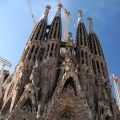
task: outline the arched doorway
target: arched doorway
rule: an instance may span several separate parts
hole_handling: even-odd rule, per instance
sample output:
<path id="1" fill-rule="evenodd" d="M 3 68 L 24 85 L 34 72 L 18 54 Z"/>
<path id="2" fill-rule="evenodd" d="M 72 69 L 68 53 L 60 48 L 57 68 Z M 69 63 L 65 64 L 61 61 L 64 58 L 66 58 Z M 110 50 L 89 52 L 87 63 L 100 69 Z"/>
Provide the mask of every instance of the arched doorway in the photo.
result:
<path id="1" fill-rule="evenodd" d="M 112 120 L 112 118 L 111 117 L 107 115 L 105 119 L 106 120 Z"/>
<path id="2" fill-rule="evenodd" d="M 72 116 L 71 112 L 68 111 L 64 111 L 64 112 L 60 114 L 60 120 L 72 120 Z"/>
<path id="3" fill-rule="evenodd" d="M 67 79 L 64 85 L 63 89 L 63 93 L 66 92 L 70 92 L 74 94 L 76 97 L 77 93 L 76 88 L 74 80 L 75 79 L 71 77 Z"/>

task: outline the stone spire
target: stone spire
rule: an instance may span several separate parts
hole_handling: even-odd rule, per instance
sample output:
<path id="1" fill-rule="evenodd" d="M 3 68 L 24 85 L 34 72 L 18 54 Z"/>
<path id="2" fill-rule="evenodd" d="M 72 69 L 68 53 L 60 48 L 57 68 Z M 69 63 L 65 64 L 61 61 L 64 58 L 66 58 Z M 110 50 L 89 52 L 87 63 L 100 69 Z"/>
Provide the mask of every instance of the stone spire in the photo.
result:
<path id="1" fill-rule="evenodd" d="M 45 41 L 46 33 L 47 25 L 48 19 L 48 15 L 49 11 L 51 8 L 51 6 L 47 5 L 45 11 L 43 15 L 40 19 L 38 23 L 36 24 L 35 29 L 34 31 L 33 29 L 33 34 L 32 38 L 34 38 L 36 39 L 34 40 Z"/>
<path id="2" fill-rule="evenodd" d="M 61 12 L 62 4 L 58 4 L 58 9 L 56 14 L 55 17 L 61 17 Z"/>
<path id="3" fill-rule="evenodd" d="M 89 31 L 88 40 L 89 38 L 89 46 L 91 53 L 91 57 L 92 55 L 91 60 L 92 60 L 91 63 L 93 71 L 94 76 L 96 76 L 95 81 L 96 90 L 94 91 L 95 90 L 93 90 L 95 94 L 95 98 L 93 97 L 97 101 L 96 104 L 98 106 L 94 108 L 98 111 L 98 113 L 97 113 L 100 119 L 101 120 L 105 118 L 106 120 L 109 119 L 114 119 L 116 120 L 116 117 L 114 109 L 110 106 L 112 106 L 113 97 L 112 94 L 109 78 L 109 75 L 108 74 L 106 62 L 104 56 L 100 42 L 96 33 L 94 29 L 93 30 L 92 18 L 90 17 L 86 18 L 88 19 Z M 99 110 L 100 112 L 102 107 L 103 110 L 106 110 L 107 116 L 104 116 L 104 114 L 101 114 L 101 116 L 99 116 Z M 112 105 L 109 106 L 108 107 L 108 103 Z M 104 86 L 106 87 L 103 87 Z M 95 92 L 96 91 L 96 94 Z M 102 93 L 104 94 L 101 94 Z"/>
<path id="4" fill-rule="evenodd" d="M 81 23 L 83 23 L 82 14 L 83 16 L 82 10 L 78 10 L 78 24 Z"/>
<path id="5" fill-rule="evenodd" d="M 61 40 L 62 29 L 60 28 L 62 28 L 61 17 L 61 9 L 62 5 L 60 4 L 58 4 L 58 9 L 56 14 L 52 22 L 48 35 L 48 39 L 57 39 Z"/>
<path id="6" fill-rule="evenodd" d="M 92 18 L 90 17 L 87 18 L 88 20 L 89 32 L 89 34 L 91 34 L 95 33 L 93 27 L 92 22 Z"/>
<path id="7" fill-rule="evenodd" d="M 34 62 L 33 61 L 33 65 L 35 61 L 37 57 L 36 57 L 38 53 L 40 45 L 38 42 L 37 46 L 34 46 L 34 41 L 45 41 L 46 34 L 47 22 L 49 10 L 52 8 L 48 5 L 47 4 L 46 9 L 43 15 L 39 21 L 35 26 L 33 29 L 33 30 L 30 36 L 29 41 L 33 41 L 29 43 L 31 44 L 27 44 L 27 45 L 21 60 L 24 62 L 24 60 L 31 60 L 31 58 Z"/>
<path id="8" fill-rule="evenodd" d="M 90 59 L 89 55 L 90 57 L 89 44 L 87 31 L 85 25 L 83 21 L 82 14 L 82 10 L 79 10 L 78 13 L 78 24 L 76 34 L 76 56 L 77 62 L 79 65 L 79 70 L 80 74 L 82 72 L 86 74 L 86 73 L 89 74 L 91 73 L 90 66 L 91 68 L 90 63 Z M 88 83 L 87 82 L 86 80 L 81 80 L 81 84 L 85 86 L 84 84 Z"/>
<path id="9" fill-rule="evenodd" d="M 82 10 L 79 10 L 78 13 L 78 23 L 76 37 L 76 46 L 82 46 L 80 45 L 84 46 L 88 46 L 87 35 L 87 31 L 83 22 L 82 15 Z"/>
<path id="10" fill-rule="evenodd" d="M 93 28 L 92 19 L 91 17 L 86 18 L 88 19 L 89 31 L 88 40 L 89 38 L 89 46 L 90 50 L 93 55 L 92 62 L 93 70 L 94 74 L 98 74 L 104 77 L 104 78 L 108 77 L 105 75 L 107 75 L 106 70 L 107 72 L 106 64 L 104 58 L 104 56 L 101 45 L 96 33 L 95 32 Z M 98 58 L 99 56 L 99 60 Z"/>
<path id="11" fill-rule="evenodd" d="M 47 4 L 46 9 L 43 15 L 40 19 L 41 20 L 45 20 L 47 22 L 48 21 L 48 17 L 49 11 L 51 8 L 51 7 L 52 6 L 48 5 Z"/>
<path id="12" fill-rule="evenodd" d="M 89 46 L 90 44 L 91 53 L 95 54 L 96 56 L 97 54 L 104 57 L 100 43 L 96 33 L 95 32 L 93 28 L 92 19 L 91 17 L 86 18 L 88 19 L 89 31 L 89 37 L 88 35 L 89 39 L 89 44 L 90 42 Z"/>

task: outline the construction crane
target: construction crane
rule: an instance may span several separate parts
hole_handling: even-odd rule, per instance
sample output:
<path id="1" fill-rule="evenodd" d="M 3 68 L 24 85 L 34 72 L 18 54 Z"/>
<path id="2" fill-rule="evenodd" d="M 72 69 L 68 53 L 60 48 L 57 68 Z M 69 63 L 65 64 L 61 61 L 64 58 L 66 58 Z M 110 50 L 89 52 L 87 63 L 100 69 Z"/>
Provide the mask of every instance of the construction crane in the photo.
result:
<path id="1" fill-rule="evenodd" d="M 27 0 L 27 2 L 30 13 L 31 14 L 34 25 L 36 24 L 35 18 L 32 10 L 31 4 L 29 0 Z"/>
<path id="2" fill-rule="evenodd" d="M 4 70 L 5 65 L 6 66 L 11 67 L 12 65 L 10 62 L 5 59 L 1 57 L 0 58 L 0 62 L 2 65 L 1 73 L 0 77 L 2 78 L 2 74 Z"/>
<path id="3" fill-rule="evenodd" d="M 119 113 L 120 111 L 120 90 L 119 86 L 120 80 L 118 80 L 118 79 L 113 73 L 112 78 L 114 85 L 114 87 L 116 95 L 116 96 L 118 107 Z"/>
<path id="4" fill-rule="evenodd" d="M 72 16 L 70 12 L 70 11 L 67 10 L 62 3 L 58 0 L 56 1 L 58 2 L 56 3 L 61 4 L 62 8 L 64 11 L 66 17 L 65 24 L 64 38 L 64 41 L 67 42 L 68 42 L 68 25 L 69 19 L 73 24 L 76 29 L 76 23 L 73 21 Z"/>

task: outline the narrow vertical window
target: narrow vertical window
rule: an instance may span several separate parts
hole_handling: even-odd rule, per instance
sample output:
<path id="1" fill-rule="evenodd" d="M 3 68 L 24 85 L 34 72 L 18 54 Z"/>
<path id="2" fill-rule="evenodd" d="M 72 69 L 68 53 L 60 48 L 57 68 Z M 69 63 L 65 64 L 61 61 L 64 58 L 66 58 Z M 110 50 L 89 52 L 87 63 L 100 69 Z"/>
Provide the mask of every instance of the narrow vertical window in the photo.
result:
<path id="1" fill-rule="evenodd" d="M 25 60 L 29 50 L 29 47 L 28 47 L 25 52 L 23 57 L 22 60 L 23 62 Z"/>
<path id="2" fill-rule="evenodd" d="M 104 78 L 106 78 L 105 70 L 102 62 L 101 65 L 101 66 Z"/>
<path id="3" fill-rule="evenodd" d="M 42 61 L 44 57 L 45 49 L 46 48 L 41 48 L 39 52 L 39 60 Z"/>
<path id="4" fill-rule="evenodd" d="M 47 51 L 48 53 L 50 45 L 48 43 Z"/>
<path id="5" fill-rule="evenodd" d="M 83 49 L 81 52 L 81 56 L 83 59 L 84 56 Z"/>
<path id="6" fill-rule="evenodd" d="M 58 51 L 58 47 L 60 46 L 57 45 L 56 44 L 54 54 L 56 58 Z"/>
<path id="7" fill-rule="evenodd" d="M 32 56 L 32 54 L 34 50 L 34 48 L 36 47 L 32 46 L 31 51 L 30 51 L 28 59 L 30 60 Z"/>
<path id="8" fill-rule="evenodd" d="M 51 48 L 51 52 L 52 50 L 53 52 L 54 44 L 52 44 Z"/>
<path id="9" fill-rule="evenodd" d="M 95 62 L 96 61 L 92 60 L 93 71 L 96 75 L 96 67 Z"/>
<path id="10" fill-rule="evenodd" d="M 38 50 L 38 46 L 35 50 L 34 56 L 33 59 L 35 61 L 37 54 Z"/>
<path id="11" fill-rule="evenodd" d="M 100 73 L 100 68 L 98 60 L 96 63 L 97 65 L 98 73 Z"/>

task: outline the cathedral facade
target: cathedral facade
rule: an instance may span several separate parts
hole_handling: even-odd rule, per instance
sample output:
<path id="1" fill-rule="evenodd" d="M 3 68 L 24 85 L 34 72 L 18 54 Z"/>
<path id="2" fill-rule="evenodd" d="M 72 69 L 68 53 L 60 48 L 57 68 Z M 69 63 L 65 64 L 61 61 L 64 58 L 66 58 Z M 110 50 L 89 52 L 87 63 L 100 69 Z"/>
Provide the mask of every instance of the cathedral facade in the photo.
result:
<path id="1" fill-rule="evenodd" d="M 57 12 L 50 26 L 47 22 L 50 6 L 47 6 L 44 14 L 39 21 L 35 26 L 30 36 L 25 48 L 22 56 L 19 63 L 14 72 L 12 80 L 7 88 L 3 97 L 3 103 L 1 109 L 1 120 L 118 120 L 117 113 L 117 108 L 112 94 L 111 87 L 107 70 L 107 67 L 103 52 L 98 38 L 93 28 L 92 19 L 88 17 L 89 32 L 87 32 L 82 16 L 82 12 L 80 9 L 78 12 L 78 21 L 76 33 L 76 38 L 75 43 L 70 32 L 68 35 L 67 41 L 62 41 L 62 31 L 61 8 L 62 6 L 59 4 Z"/>

